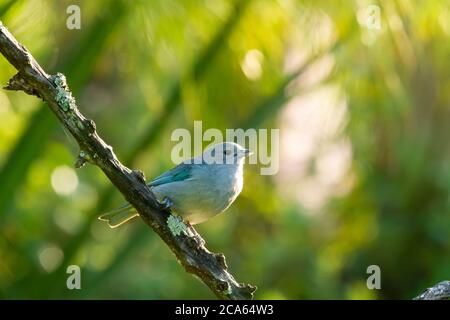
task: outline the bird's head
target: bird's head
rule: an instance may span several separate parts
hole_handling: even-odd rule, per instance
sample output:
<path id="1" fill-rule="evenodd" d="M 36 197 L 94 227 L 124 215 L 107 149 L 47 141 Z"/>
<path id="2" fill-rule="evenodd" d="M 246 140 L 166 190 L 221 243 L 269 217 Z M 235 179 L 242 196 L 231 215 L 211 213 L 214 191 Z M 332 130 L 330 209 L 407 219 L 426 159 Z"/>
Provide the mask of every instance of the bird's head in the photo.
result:
<path id="1" fill-rule="evenodd" d="M 252 154 L 249 150 L 244 148 L 238 144 L 231 142 L 223 142 L 211 146 L 205 150 L 202 156 L 204 161 L 209 164 L 237 164 L 242 163 L 243 159 L 248 156 Z"/>

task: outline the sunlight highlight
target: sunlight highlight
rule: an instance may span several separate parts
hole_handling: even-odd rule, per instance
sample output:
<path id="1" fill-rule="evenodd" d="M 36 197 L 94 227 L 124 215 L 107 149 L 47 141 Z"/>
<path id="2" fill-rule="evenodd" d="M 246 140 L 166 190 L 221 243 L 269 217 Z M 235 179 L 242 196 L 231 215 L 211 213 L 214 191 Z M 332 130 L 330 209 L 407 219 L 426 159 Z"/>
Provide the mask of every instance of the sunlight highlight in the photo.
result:
<path id="1" fill-rule="evenodd" d="M 55 270 L 61 263 L 63 259 L 64 255 L 62 250 L 58 247 L 55 245 L 50 245 L 40 250 L 38 255 L 39 257 L 39 261 L 43 269 L 47 272 L 51 272 Z"/>
<path id="2" fill-rule="evenodd" d="M 76 174 L 74 169 L 64 165 L 54 169 L 51 176 L 51 184 L 53 189 L 57 194 L 62 195 L 69 195 L 73 193 L 77 189 L 78 185 L 78 178 Z"/>
<path id="3" fill-rule="evenodd" d="M 264 57 L 262 53 L 259 50 L 253 49 L 249 51 L 248 51 L 245 56 L 242 62 L 241 63 L 241 68 L 246 77 L 251 80 L 257 80 L 261 78 L 262 72 L 262 64 Z"/>

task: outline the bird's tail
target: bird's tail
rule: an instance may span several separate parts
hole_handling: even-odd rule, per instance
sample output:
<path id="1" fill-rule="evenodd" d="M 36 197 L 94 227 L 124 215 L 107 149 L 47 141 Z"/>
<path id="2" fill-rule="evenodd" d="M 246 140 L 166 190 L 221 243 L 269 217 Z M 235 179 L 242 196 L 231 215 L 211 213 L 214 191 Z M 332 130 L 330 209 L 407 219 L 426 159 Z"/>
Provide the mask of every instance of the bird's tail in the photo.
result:
<path id="1" fill-rule="evenodd" d="M 115 228 L 120 226 L 127 222 L 135 217 L 139 216 L 139 215 L 136 211 L 130 204 L 127 204 L 123 206 L 118 208 L 117 208 L 98 217 L 99 220 L 106 221 L 111 228 Z"/>

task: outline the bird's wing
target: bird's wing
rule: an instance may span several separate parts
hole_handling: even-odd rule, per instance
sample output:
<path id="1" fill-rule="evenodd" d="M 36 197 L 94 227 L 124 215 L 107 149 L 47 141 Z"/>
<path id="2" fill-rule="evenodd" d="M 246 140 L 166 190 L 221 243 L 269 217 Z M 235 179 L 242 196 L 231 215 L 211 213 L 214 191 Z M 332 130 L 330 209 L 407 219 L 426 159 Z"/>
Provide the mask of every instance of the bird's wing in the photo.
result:
<path id="1" fill-rule="evenodd" d="M 193 178 L 191 174 L 192 169 L 192 165 L 182 163 L 177 166 L 159 176 L 149 183 L 149 186 L 153 187 L 177 181 L 182 181 Z M 136 211 L 131 205 L 127 203 L 123 206 L 106 213 L 99 217 L 100 220 L 107 221 L 111 228 L 115 228 L 127 222 L 135 217 L 140 216 Z"/>
<path id="2" fill-rule="evenodd" d="M 153 187 L 177 181 L 183 181 L 188 179 L 192 177 L 191 173 L 192 171 L 192 165 L 181 163 L 172 169 L 166 172 L 159 176 L 149 183 L 150 184 L 148 185 Z"/>

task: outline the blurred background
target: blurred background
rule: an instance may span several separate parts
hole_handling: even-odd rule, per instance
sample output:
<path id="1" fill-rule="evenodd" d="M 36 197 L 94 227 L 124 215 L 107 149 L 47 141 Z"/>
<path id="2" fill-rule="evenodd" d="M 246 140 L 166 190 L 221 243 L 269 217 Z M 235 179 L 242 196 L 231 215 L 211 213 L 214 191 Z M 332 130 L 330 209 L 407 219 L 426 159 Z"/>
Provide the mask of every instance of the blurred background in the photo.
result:
<path id="1" fill-rule="evenodd" d="M 79 1 L 0 0 L 0 19 L 49 73 L 64 72 L 84 115 L 95 120 L 98 131 L 127 166 L 144 171 L 148 179 L 172 167 L 170 135 L 175 128 L 192 128 L 195 120 L 203 120 L 203 128 L 280 128 L 280 171 L 274 176 L 260 176 L 260 165 L 246 165 L 244 191 L 228 211 L 197 227 L 211 251 L 225 253 L 232 274 L 240 281 L 257 285 L 256 299 L 410 299 L 428 287 L 450 277 L 450 2 L 442 1 L 221 0 Z M 23 93 L 0 90 L 0 298 L 125 299 L 194 299 L 214 297 L 204 284 L 185 272 L 162 241 L 140 220 L 112 231 L 95 217 L 123 203 L 123 199 L 96 166 L 72 169 L 79 149 L 43 102 Z M 81 266 L 81 290 L 66 289 L 66 268 L 73 263 Z M 81 30 L 68 30 L 66 7 L 74 4 L 81 8 Z M 381 290 L 369 290 L 366 285 L 368 266 L 377 264 L 381 270 Z M 5 84 L 16 72 L 1 56 L 0 61 L 0 84 Z"/>

